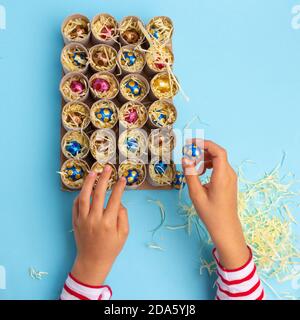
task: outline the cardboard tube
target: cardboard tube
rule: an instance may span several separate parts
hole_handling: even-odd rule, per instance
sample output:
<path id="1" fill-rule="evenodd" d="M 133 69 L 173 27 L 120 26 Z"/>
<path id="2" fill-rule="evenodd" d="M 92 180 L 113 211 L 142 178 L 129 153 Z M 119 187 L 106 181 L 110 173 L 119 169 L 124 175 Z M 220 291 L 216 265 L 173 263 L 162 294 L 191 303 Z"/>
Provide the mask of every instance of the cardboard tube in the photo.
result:
<path id="1" fill-rule="evenodd" d="M 166 62 L 167 64 L 168 62 L 171 68 L 174 63 L 174 54 L 173 54 L 171 46 L 166 46 L 157 48 L 155 47 L 150 47 L 146 53 L 145 55 L 146 59 L 146 64 L 144 70 L 145 73 L 152 76 L 156 74 L 157 73 L 163 72 L 168 70 Z M 157 61 L 153 60 L 156 59 Z"/>
<path id="2" fill-rule="evenodd" d="M 82 45 L 82 44 L 74 42 L 69 44 L 64 47 L 61 53 L 61 63 L 65 74 L 69 73 L 70 72 L 80 72 L 84 74 L 88 71 L 89 61 L 89 53 L 85 46 Z M 77 66 L 73 64 L 69 66 L 65 63 L 64 58 L 64 53 L 69 49 L 75 49 L 77 48 L 79 49 L 86 54 L 87 59 L 87 63 L 85 67 L 84 68 L 80 68 L 76 67 Z"/>
<path id="3" fill-rule="evenodd" d="M 89 139 L 87 135 L 83 132 L 75 131 L 68 131 L 63 137 L 61 141 L 61 148 L 62 152 L 66 158 L 83 159 L 84 159 L 88 156 L 89 152 Z M 72 156 L 72 154 L 66 150 L 65 145 L 66 140 L 67 141 L 71 142 L 72 141 L 80 142 L 79 143 L 86 148 L 84 152 L 79 154 L 75 156 Z"/>
<path id="4" fill-rule="evenodd" d="M 148 116 L 147 110 L 145 106 L 142 103 L 138 102 L 129 101 L 123 105 L 122 106 L 119 110 L 119 123 L 121 128 L 126 129 L 135 129 L 142 128 L 145 124 L 147 122 Z M 131 108 L 136 108 L 139 107 L 141 112 L 137 112 L 138 118 L 139 121 L 130 120 L 129 122 L 125 120 L 124 113 L 126 109 L 128 109 L 127 110 Z M 142 115 L 145 115 L 144 119 L 142 119 Z"/>
<path id="5" fill-rule="evenodd" d="M 138 25 L 138 22 L 142 23 L 142 25 L 144 25 L 142 21 L 136 16 L 127 16 L 123 18 L 119 24 L 120 34 L 120 41 L 123 46 L 126 45 L 133 45 L 137 46 L 143 42 L 145 37 L 143 33 L 140 29 Z M 139 36 L 139 38 L 137 41 L 133 42 L 134 38 L 133 40 L 135 33 L 131 34 L 129 33 L 133 30 L 132 29 L 136 31 Z M 131 18 L 132 24 L 128 25 L 127 24 L 128 20 L 129 22 Z M 124 31 L 123 28 L 127 25 L 127 28 Z M 129 38 L 132 38 L 132 41 L 129 41 Z"/>
<path id="6" fill-rule="evenodd" d="M 94 131 L 94 132 L 90 138 L 90 150 L 92 155 L 99 163 L 103 163 L 110 162 L 115 163 L 114 159 L 116 155 L 116 137 L 114 131 L 110 129 L 101 129 Z M 107 154 L 105 157 L 104 154 L 105 154 L 104 150 L 99 150 L 95 145 L 96 141 L 103 139 L 107 139 L 103 147 L 107 150 Z"/>
<path id="7" fill-rule="evenodd" d="M 137 159 L 129 159 L 124 161 L 119 165 L 118 174 L 119 178 L 120 177 L 124 176 L 124 167 L 125 167 L 131 170 L 137 168 L 137 165 L 141 167 L 141 172 L 138 173 L 143 175 L 142 176 L 142 177 L 138 183 L 132 185 L 128 185 L 127 183 L 126 189 L 132 189 L 134 190 L 141 186 L 144 182 L 146 178 L 147 172 L 145 164 L 141 160 Z"/>
<path id="8" fill-rule="evenodd" d="M 82 160 L 71 159 L 67 159 L 63 164 L 60 171 L 61 175 L 61 180 L 64 185 L 69 189 L 72 190 L 76 190 L 81 189 L 82 186 L 84 182 L 85 177 L 86 177 L 90 169 L 89 166 L 86 161 Z M 68 170 L 72 169 L 73 165 L 76 165 L 83 170 L 83 178 L 79 179 L 80 180 L 73 181 L 67 178 Z"/>
<path id="9" fill-rule="evenodd" d="M 165 45 L 170 43 L 172 38 L 174 28 L 172 20 L 169 17 L 165 16 L 155 16 L 157 17 L 153 17 L 149 22 L 146 27 L 146 29 L 151 36 L 152 36 L 154 43 L 157 42 L 161 45 Z M 156 20 L 157 20 L 161 19 L 163 20 L 170 26 L 171 30 L 170 30 L 167 38 L 161 38 L 158 34 L 158 38 L 154 37 L 151 28 L 155 24 Z"/>
<path id="10" fill-rule="evenodd" d="M 74 131 L 78 131 L 85 130 L 88 126 L 90 123 L 90 110 L 88 106 L 85 103 L 81 102 L 69 102 L 63 107 L 62 112 L 62 124 L 64 128 L 68 131 L 72 130 Z M 66 123 L 66 118 L 65 120 L 64 115 L 71 111 L 73 105 L 77 105 L 82 109 L 82 113 L 86 114 L 86 118 L 84 118 L 84 124 L 82 127 L 78 127 L 70 126 Z M 76 118 L 73 120 L 76 121 Z"/>
<path id="11" fill-rule="evenodd" d="M 150 88 L 148 80 L 140 74 L 136 73 L 132 73 L 134 74 L 129 74 L 122 79 L 120 83 L 120 89 L 119 100 L 123 101 L 136 101 L 140 102 L 144 100 L 147 96 L 149 93 Z M 140 81 L 140 82 L 144 84 L 145 90 L 142 95 L 135 97 L 129 96 L 131 95 L 126 94 L 126 88 L 125 90 L 126 83 L 128 83 L 131 79 L 134 80 L 136 79 Z"/>
<path id="12" fill-rule="evenodd" d="M 103 44 L 99 44 L 90 48 L 89 53 L 90 65 L 92 69 L 96 72 L 106 71 L 107 72 L 111 72 L 113 73 L 116 67 L 117 63 L 117 51 L 111 46 Z M 96 52 L 98 52 L 98 55 L 102 57 L 99 58 L 97 56 L 98 62 L 95 58 L 95 56 Z M 105 63 L 110 60 L 111 64 L 105 67 Z M 99 62 L 101 60 L 103 65 L 100 65 Z M 111 52 L 111 57 L 110 55 Z"/>
<path id="13" fill-rule="evenodd" d="M 136 48 L 136 45 L 126 45 L 119 50 L 117 58 L 117 62 L 124 75 L 131 73 L 136 73 L 140 74 L 143 70 L 145 66 L 146 62 L 146 58 L 144 52 L 141 51 Z M 132 66 L 128 65 L 123 65 L 123 60 L 126 59 L 127 63 L 129 62 L 130 64 L 130 57 L 125 57 L 124 55 L 124 51 L 127 52 L 131 52 L 135 55 L 134 62 Z"/>
<path id="14" fill-rule="evenodd" d="M 117 43 L 119 35 L 118 26 L 118 24 L 116 20 L 113 16 L 110 15 L 105 13 L 101 13 L 101 14 L 96 15 L 93 19 L 91 23 L 92 39 L 93 43 L 96 44 L 106 44 L 112 46 L 113 46 Z M 103 37 L 102 39 L 100 35 L 96 33 L 95 27 L 94 27 L 97 22 L 102 17 L 105 19 L 113 20 L 113 24 L 115 29 L 115 35 L 113 36 L 113 40 L 112 38 L 105 39 Z"/>
<path id="15" fill-rule="evenodd" d="M 171 99 L 178 93 L 179 89 L 179 88 L 175 80 L 172 78 L 173 76 L 167 72 L 162 72 L 155 75 L 150 82 L 150 89 L 151 87 L 150 94 L 151 98 L 158 99 Z"/>
<path id="16" fill-rule="evenodd" d="M 150 154 L 155 156 L 159 156 L 161 157 L 170 155 L 174 149 L 176 144 L 176 137 L 172 129 L 168 128 L 163 128 L 159 129 L 156 129 L 152 130 L 150 134 L 148 139 L 148 143 Z"/>
<path id="17" fill-rule="evenodd" d="M 116 77 L 112 73 L 108 72 L 97 72 L 91 77 L 89 81 L 89 85 L 90 91 L 95 99 L 109 99 L 109 100 L 113 99 L 118 95 L 119 91 L 119 83 Z M 105 81 L 105 86 L 107 85 L 107 81 L 110 86 L 109 90 L 104 92 L 98 91 L 93 88 L 93 84 L 96 79 L 101 79 Z M 104 90 L 107 87 L 103 87 Z"/>
<path id="18" fill-rule="evenodd" d="M 89 84 L 88 79 L 84 74 L 77 72 L 70 72 L 63 77 L 60 83 L 60 91 L 64 100 L 67 102 L 72 102 L 74 101 L 83 102 L 87 100 L 89 95 Z M 70 81 L 73 78 L 77 78 L 81 79 L 86 87 L 85 90 L 86 90 L 85 95 L 76 99 L 73 99 L 64 92 L 63 88 L 66 81 Z M 71 90 L 70 87 L 69 90 Z"/>
<path id="19" fill-rule="evenodd" d="M 89 19 L 85 16 L 80 14 L 75 14 L 68 16 L 63 22 L 61 28 L 61 33 L 63 37 L 65 45 L 66 44 L 68 44 L 72 42 L 76 42 L 86 46 L 89 43 L 90 39 L 91 32 L 90 23 Z M 68 37 L 65 33 L 64 30 L 69 21 L 73 20 L 75 19 L 81 19 L 85 20 L 88 24 L 88 29 L 89 29 L 88 33 L 84 38 L 80 39 L 75 39 L 73 40 Z"/>
<path id="20" fill-rule="evenodd" d="M 116 125 L 118 121 L 118 109 L 113 101 L 105 99 L 97 101 L 92 105 L 92 106 L 90 110 L 90 118 L 92 123 L 95 128 L 100 129 L 113 129 Z M 107 126 L 105 127 L 101 127 L 101 123 L 96 117 L 95 112 L 100 108 L 107 108 L 111 109 L 114 114 L 116 118 L 112 126 L 109 122 L 102 122 Z"/>
<path id="21" fill-rule="evenodd" d="M 153 158 L 148 166 L 148 171 L 147 180 L 149 184 L 155 187 L 169 186 L 172 185 L 175 175 L 176 171 L 176 167 L 174 164 L 172 160 L 164 162 L 158 157 L 154 158 Z M 163 163 L 167 164 L 169 172 L 171 173 L 170 179 L 168 179 L 168 175 L 164 173 L 160 175 L 155 172 L 155 168 L 154 166 L 160 159 Z M 160 169 L 163 173 L 163 169 L 161 165 Z"/>
<path id="22" fill-rule="evenodd" d="M 176 108 L 173 103 L 172 100 L 162 99 L 161 100 L 157 100 L 153 102 L 150 106 L 148 110 L 148 119 L 147 123 L 149 127 L 153 128 L 172 127 L 175 122 L 176 122 L 177 118 L 177 112 Z M 166 106 L 167 112 L 170 111 L 174 114 L 174 121 L 170 124 L 168 124 L 168 114 L 166 115 L 167 119 L 166 120 L 166 124 L 162 126 L 157 124 L 158 123 L 154 123 L 154 119 L 151 116 L 153 109 L 157 107 L 159 109 L 164 105 Z"/>

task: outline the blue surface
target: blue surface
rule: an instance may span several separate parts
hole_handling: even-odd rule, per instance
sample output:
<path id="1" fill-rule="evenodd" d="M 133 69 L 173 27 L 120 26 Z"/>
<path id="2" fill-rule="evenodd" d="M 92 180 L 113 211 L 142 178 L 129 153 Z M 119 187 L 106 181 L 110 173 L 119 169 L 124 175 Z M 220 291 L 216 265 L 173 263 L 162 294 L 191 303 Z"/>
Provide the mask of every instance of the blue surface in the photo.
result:
<path id="1" fill-rule="evenodd" d="M 91 17 L 100 12 L 109 12 L 118 19 L 131 14 L 140 16 L 145 22 L 155 15 L 169 15 L 175 22 L 174 46 L 176 61 L 176 73 L 190 98 L 190 103 L 186 103 L 181 97 L 176 98 L 179 114 L 178 127 L 183 127 L 196 113 L 211 126 L 206 129 L 206 135 L 228 149 L 232 163 L 236 165 L 246 159 L 251 159 L 258 163 L 258 169 L 250 174 L 254 177 L 273 167 L 280 159 L 283 149 L 289 154 L 284 167 L 300 176 L 299 156 L 300 82 L 300 31 L 291 28 L 292 8 L 298 2 L 287 0 L 193 0 L 177 1 L 172 0 L 156 1 L 144 0 L 120 1 L 88 0 L 84 1 L 36 0 L 19 1 L 15 0 L 0 0 L 0 4 L 6 8 L 7 30 L 0 30 L 0 57 L 1 153 L 0 264 L 6 268 L 6 290 L 0 290 L 0 299 L 57 299 L 66 275 L 70 269 L 75 253 L 71 224 L 71 207 L 75 194 L 61 192 L 59 188 L 59 176 L 55 173 L 59 168 L 59 156 L 60 96 L 58 90 L 61 73 L 59 58 L 62 42 L 60 34 L 60 24 L 68 14 L 79 12 Z M 161 221 L 156 205 L 146 203 L 148 198 L 161 199 L 167 209 L 167 224 L 173 224 L 184 221 L 178 216 L 175 198 L 176 192 L 127 192 L 124 201 L 129 210 L 131 233 L 124 250 L 114 266 L 107 282 L 112 286 L 115 299 L 153 298 L 158 299 L 208 299 L 214 296 L 213 279 L 199 275 L 199 245 L 195 235 L 190 237 L 183 231 L 161 233 L 160 244 L 166 249 L 164 253 L 149 249 L 145 246 L 151 239 L 150 231 Z M 49 272 L 49 276 L 41 281 L 32 280 L 27 273 L 30 266 Z M 278 292 L 292 290 L 289 282 L 283 286 L 274 284 Z M 300 296 L 299 288 L 295 294 Z"/>

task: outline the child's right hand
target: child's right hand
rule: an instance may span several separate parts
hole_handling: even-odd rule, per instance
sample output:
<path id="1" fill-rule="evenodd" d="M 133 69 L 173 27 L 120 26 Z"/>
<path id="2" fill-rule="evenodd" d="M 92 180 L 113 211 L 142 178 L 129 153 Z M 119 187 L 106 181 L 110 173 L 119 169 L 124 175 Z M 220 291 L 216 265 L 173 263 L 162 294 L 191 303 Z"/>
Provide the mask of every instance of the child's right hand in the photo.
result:
<path id="1" fill-rule="evenodd" d="M 200 217 L 206 226 L 217 249 L 222 265 L 228 269 L 234 269 L 243 265 L 249 258 L 249 251 L 246 245 L 241 225 L 239 219 L 237 205 L 237 192 L 238 188 L 237 181 L 237 176 L 228 161 L 226 151 L 216 144 L 210 141 L 204 141 L 204 173 L 206 169 L 213 169 L 212 175 L 209 183 L 202 185 L 194 162 L 185 158 L 183 160 L 183 166 L 189 191 L 190 197 Z M 196 139 L 192 141 L 200 147 L 202 141 Z"/>

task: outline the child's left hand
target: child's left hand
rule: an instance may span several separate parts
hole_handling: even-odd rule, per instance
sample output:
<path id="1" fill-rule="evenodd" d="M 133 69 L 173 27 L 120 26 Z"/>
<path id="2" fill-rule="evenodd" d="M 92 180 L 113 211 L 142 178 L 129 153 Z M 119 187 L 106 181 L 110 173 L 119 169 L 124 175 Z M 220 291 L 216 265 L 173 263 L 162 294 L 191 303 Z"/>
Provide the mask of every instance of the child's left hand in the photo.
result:
<path id="1" fill-rule="evenodd" d="M 73 222 L 75 237 L 77 248 L 77 257 L 72 270 L 72 275 L 81 282 L 94 286 L 102 285 L 112 266 L 114 261 L 120 252 L 127 238 L 129 230 L 127 211 L 121 203 L 121 198 L 126 185 L 126 179 L 122 178 L 116 183 L 114 187 L 106 208 L 104 208 L 105 197 L 109 180 L 111 173 L 111 166 L 106 166 L 100 177 L 94 192 L 93 189 L 97 175 L 93 172 L 88 175 L 79 196 L 75 199 L 73 209 Z"/>

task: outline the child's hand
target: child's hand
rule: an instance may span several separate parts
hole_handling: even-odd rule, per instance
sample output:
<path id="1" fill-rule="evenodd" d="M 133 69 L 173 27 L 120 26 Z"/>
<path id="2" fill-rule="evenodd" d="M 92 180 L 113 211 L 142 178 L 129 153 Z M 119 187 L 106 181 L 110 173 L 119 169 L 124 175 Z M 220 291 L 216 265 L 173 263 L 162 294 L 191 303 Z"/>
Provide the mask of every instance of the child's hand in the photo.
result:
<path id="1" fill-rule="evenodd" d="M 200 217 L 206 226 L 217 249 L 221 262 L 225 268 L 232 269 L 242 266 L 249 258 L 249 251 L 246 245 L 238 215 L 237 202 L 237 176 L 228 161 L 226 151 L 216 144 L 210 141 L 204 141 L 204 161 L 203 173 L 208 169 L 213 169 L 212 175 L 209 183 L 202 185 L 197 172 L 194 162 L 185 158 L 183 160 L 183 165 L 189 190 L 190 197 Z M 200 146 L 202 141 L 196 139 L 192 141 Z"/>
<path id="2" fill-rule="evenodd" d="M 102 285 L 112 266 L 114 261 L 120 252 L 127 238 L 129 230 L 127 211 L 121 204 L 121 199 L 126 183 L 125 178 L 121 178 L 115 185 L 107 205 L 106 209 L 104 209 L 105 196 L 111 172 L 111 166 L 106 166 L 100 177 L 93 193 L 93 188 L 97 175 L 93 171 L 88 175 L 81 191 L 79 195 L 74 202 L 73 213 L 73 223 L 76 243 L 77 245 L 77 257 L 73 267 L 72 274 L 78 280 L 90 285 Z M 90 201 L 92 196 L 92 202 Z"/>

